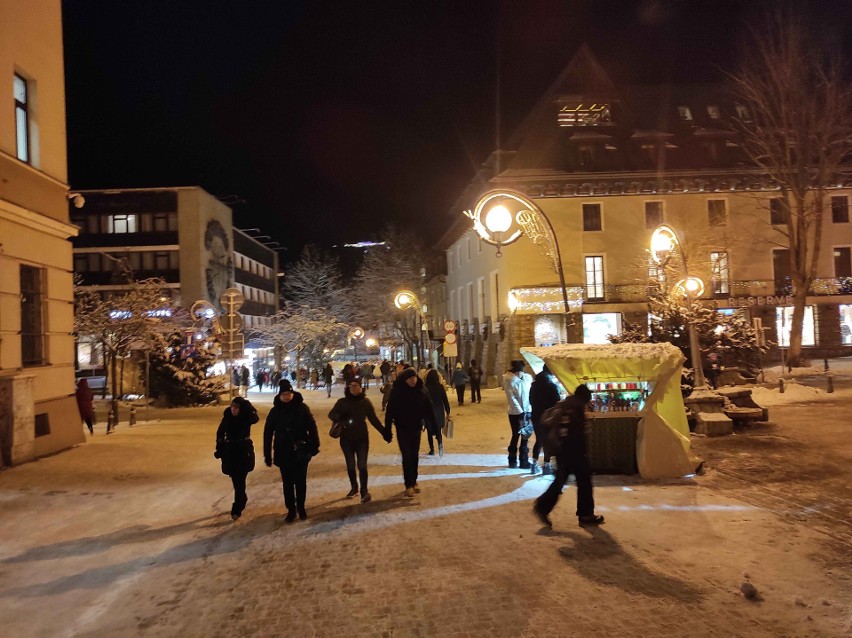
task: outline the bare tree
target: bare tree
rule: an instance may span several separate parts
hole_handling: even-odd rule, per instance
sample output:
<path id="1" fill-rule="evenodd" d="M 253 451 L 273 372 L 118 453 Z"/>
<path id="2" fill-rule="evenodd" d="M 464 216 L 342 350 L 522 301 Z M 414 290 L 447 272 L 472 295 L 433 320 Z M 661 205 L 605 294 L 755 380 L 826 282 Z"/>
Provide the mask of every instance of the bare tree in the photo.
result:
<path id="1" fill-rule="evenodd" d="M 133 347 L 150 341 L 152 333 L 163 330 L 163 320 L 172 318 L 171 300 L 163 295 L 165 284 L 163 280 L 154 278 L 139 281 L 127 280 L 127 289 L 106 299 L 97 292 L 78 286 L 75 291 L 75 331 L 78 337 L 94 339 L 102 345 L 111 388 L 113 413 L 118 418 L 119 376 L 118 371 L 118 361 L 128 355 Z"/>
<path id="2" fill-rule="evenodd" d="M 342 322 L 348 322 L 352 316 L 352 300 L 344 286 L 338 259 L 324 252 L 316 244 L 308 244 L 303 249 L 299 259 L 286 269 L 282 292 L 286 300 L 298 304 L 312 308 L 323 309 Z"/>
<path id="3" fill-rule="evenodd" d="M 297 369 L 304 363 L 310 366 L 319 366 L 323 360 L 324 350 L 339 347 L 348 327 L 327 311 L 323 309 L 288 302 L 283 309 L 272 316 L 270 324 L 254 326 L 252 331 L 259 340 L 270 347 L 280 348 L 284 352 L 295 352 Z"/>
<path id="4" fill-rule="evenodd" d="M 383 325 L 390 334 L 396 333 L 407 345 L 411 354 L 420 348 L 420 323 L 415 309 L 400 310 L 395 307 L 393 301 L 396 293 L 403 289 L 410 290 L 420 297 L 423 278 L 423 270 L 427 261 L 425 248 L 416 236 L 388 225 L 384 230 L 381 237 L 383 244 L 370 249 L 356 275 L 352 295 L 355 302 L 355 320 L 367 327 Z"/>
<path id="5" fill-rule="evenodd" d="M 730 76 L 736 101 L 744 108 L 736 121 L 747 157 L 776 182 L 786 219 L 784 224 L 772 226 L 778 232 L 777 244 L 789 249 L 789 265 L 793 288 L 794 305 L 788 363 L 792 365 L 800 365 L 803 320 L 807 294 L 816 277 L 826 206 L 826 189 L 834 184 L 852 150 L 852 94 L 835 50 L 826 44 L 824 33 L 817 36 L 807 28 L 805 19 L 788 8 L 775 10 L 765 25 L 753 31 L 741 67 Z"/>

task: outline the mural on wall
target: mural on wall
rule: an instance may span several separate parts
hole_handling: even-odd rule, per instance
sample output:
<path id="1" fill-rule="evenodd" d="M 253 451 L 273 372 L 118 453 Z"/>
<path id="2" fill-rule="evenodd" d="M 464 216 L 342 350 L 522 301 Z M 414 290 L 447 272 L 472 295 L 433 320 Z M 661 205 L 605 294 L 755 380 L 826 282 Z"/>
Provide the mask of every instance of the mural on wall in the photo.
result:
<path id="1" fill-rule="evenodd" d="M 224 290 L 230 286 L 233 272 L 233 262 L 230 249 L 230 243 L 224 227 L 218 220 L 210 220 L 207 224 L 204 243 L 208 258 L 206 270 L 206 281 L 208 297 L 211 302 L 216 303 Z"/>

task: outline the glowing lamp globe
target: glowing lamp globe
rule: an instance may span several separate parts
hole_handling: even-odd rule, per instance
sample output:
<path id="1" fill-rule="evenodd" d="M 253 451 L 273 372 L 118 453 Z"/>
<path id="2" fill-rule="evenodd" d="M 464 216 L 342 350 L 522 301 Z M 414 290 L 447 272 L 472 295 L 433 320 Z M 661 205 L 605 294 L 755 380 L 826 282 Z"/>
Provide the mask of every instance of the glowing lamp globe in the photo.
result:
<path id="1" fill-rule="evenodd" d="M 511 226 L 513 217 L 509 210 L 505 206 L 497 205 L 490 209 L 485 218 L 485 225 L 488 230 L 493 233 L 505 233 Z"/>
<path id="2" fill-rule="evenodd" d="M 674 249 L 678 242 L 677 236 L 673 230 L 667 226 L 663 225 L 657 228 L 653 233 L 651 239 L 651 251 L 653 259 L 658 263 L 662 263 Z"/>

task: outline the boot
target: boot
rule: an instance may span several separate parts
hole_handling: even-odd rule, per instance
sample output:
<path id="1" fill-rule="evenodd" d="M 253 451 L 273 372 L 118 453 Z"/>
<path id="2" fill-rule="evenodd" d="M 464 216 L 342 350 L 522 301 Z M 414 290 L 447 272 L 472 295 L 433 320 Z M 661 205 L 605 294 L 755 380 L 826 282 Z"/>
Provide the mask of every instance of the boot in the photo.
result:
<path id="1" fill-rule="evenodd" d="M 535 475 L 541 472 L 537 462 L 532 462 L 530 466 L 530 473 L 531 475 Z"/>
<path id="2" fill-rule="evenodd" d="M 292 523 L 296 518 L 297 514 L 295 510 L 291 509 L 292 510 L 288 510 L 288 512 L 286 516 L 285 517 L 285 522 L 288 523 Z"/>
<path id="3" fill-rule="evenodd" d="M 511 468 L 515 468 L 517 467 L 517 463 L 516 456 L 512 454 L 508 454 L 508 467 Z"/>
<path id="4" fill-rule="evenodd" d="M 553 475 L 554 473 L 553 469 L 550 463 L 545 463 L 542 469 L 542 473 L 544 476 Z"/>
<path id="5" fill-rule="evenodd" d="M 530 463 L 529 458 L 528 456 L 524 456 L 522 455 L 519 460 L 519 465 L 517 466 L 521 469 L 530 469 Z"/>

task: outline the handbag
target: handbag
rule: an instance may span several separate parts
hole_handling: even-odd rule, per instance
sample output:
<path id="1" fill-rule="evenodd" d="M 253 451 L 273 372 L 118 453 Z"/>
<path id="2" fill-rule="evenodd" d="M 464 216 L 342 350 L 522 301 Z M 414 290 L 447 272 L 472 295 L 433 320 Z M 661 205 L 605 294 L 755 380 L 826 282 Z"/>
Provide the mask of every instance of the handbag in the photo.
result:
<path id="1" fill-rule="evenodd" d="M 453 439 L 454 433 L 454 423 L 452 418 L 448 416 L 443 427 L 442 428 L 442 432 L 444 436 L 448 439 Z"/>
<path id="2" fill-rule="evenodd" d="M 336 439 L 341 437 L 344 427 L 342 421 L 338 421 L 333 423 L 329 431 L 329 436 Z"/>
<path id="3" fill-rule="evenodd" d="M 530 418 L 526 415 L 524 415 L 524 422 L 523 426 L 519 428 L 519 432 L 520 436 L 527 439 L 533 435 L 534 431 L 534 427 L 532 422 Z"/>

